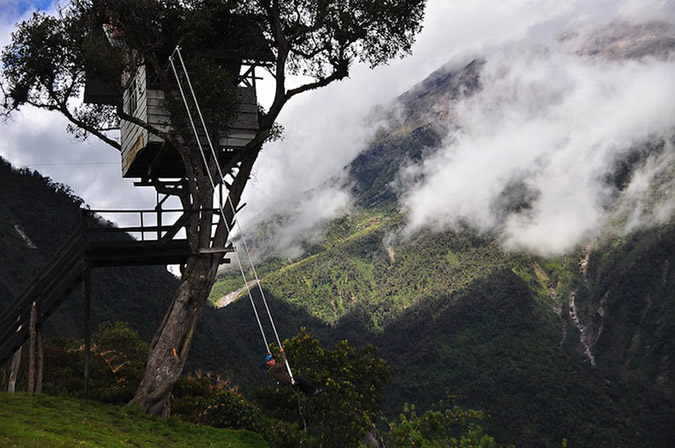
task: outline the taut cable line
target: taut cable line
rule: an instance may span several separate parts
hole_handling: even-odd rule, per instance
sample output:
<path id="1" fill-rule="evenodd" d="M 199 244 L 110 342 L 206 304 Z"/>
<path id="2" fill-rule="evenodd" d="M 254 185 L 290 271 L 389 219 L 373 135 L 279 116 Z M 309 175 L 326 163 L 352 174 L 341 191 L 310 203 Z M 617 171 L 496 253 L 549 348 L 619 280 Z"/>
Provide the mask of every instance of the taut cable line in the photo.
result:
<path id="1" fill-rule="evenodd" d="M 221 168 L 209 133 L 181 53 L 178 45 L 169 58 L 192 128 L 212 187 L 216 191 L 216 185 L 211 172 L 189 105 L 183 89 L 179 75 L 174 63 L 174 54 L 177 55 L 189 89 L 212 155 L 220 180 L 224 183 L 224 176 Z M 255 282 L 258 288 L 277 342 L 281 350 L 283 348 L 263 290 L 250 252 L 240 224 L 236 216 L 236 211 L 229 193 L 227 199 L 233 214 L 233 221 L 237 226 L 245 252 L 255 278 Z M 239 256 L 235 248 L 235 253 L 240 271 L 264 342 L 268 353 L 271 353 L 265 333 Z M 219 210 L 229 236 L 232 230 L 227 221 L 222 204 L 219 202 Z M 294 383 L 293 375 L 289 364 L 286 359 L 285 364 L 292 383 Z"/>

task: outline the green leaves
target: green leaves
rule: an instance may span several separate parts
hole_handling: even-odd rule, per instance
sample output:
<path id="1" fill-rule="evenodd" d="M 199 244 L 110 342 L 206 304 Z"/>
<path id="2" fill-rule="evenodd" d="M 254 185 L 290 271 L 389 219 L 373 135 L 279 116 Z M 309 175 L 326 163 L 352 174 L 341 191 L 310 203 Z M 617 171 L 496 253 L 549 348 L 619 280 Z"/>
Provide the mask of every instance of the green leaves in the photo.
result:
<path id="1" fill-rule="evenodd" d="M 219 130 L 225 130 L 236 118 L 238 108 L 241 102 L 241 97 L 237 86 L 238 82 L 236 74 L 231 73 L 212 60 L 196 54 L 191 56 L 185 61 L 190 80 L 190 84 L 199 103 L 199 111 L 204 119 L 207 127 L 211 134 L 211 141 L 217 145 Z M 172 123 L 175 128 L 184 135 L 194 139 L 192 128 L 186 112 L 185 105 L 179 91 L 173 91 L 168 95 L 165 103 L 172 118 Z M 188 99 L 188 103 L 191 107 L 192 118 L 200 116 L 194 105 L 191 93 L 188 89 L 187 79 L 180 79 Z M 175 64 L 179 64 L 178 59 Z"/>
<path id="2" fill-rule="evenodd" d="M 244 397 L 230 389 L 224 389 L 207 400 L 206 405 L 206 409 L 199 415 L 199 422 L 220 428 L 245 429 L 262 433 L 265 427 L 262 421 L 262 415 L 259 409 L 244 399 Z"/>
<path id="3" fill-rule="evenodd" d="M 381 408 L 383 386 L 390 380 L 391 370 L 387 363 L 378 356 L 377 349 L 373 346 L 367 346 L 359 349 L 352 347 L 345 339 L 330 349 L 323 348 L 315 337 L 302 328 L 300 333 L 285 342 L 285 348 L 295 376 L 309 380 L 321 392 L 308 396 L 298 394 L 294 397 L 288 393 L 293 389 L 260 390 L 257 394 L 258 401 L 264 409 L 274 415 L 306 426 L 310 434 L 314 434 L 320 439 L 322 447 L 343 447 L 358 446 L 359 442 L 365 438 L 365 433 L 374 427 Z"/>
<path id="4" fill-rule="evenodd" d="M 46 99 L 48 105 L 55 108 L 69 99 L 73 93 L 81 86 L 82 79 L 78 64 L 79 52 L 70 45 L 69 28 L 65 22 L 42 13 L 34 13 L 32 17 L 19 25 L 17 30 L 12 35 L 12 42 L 2 51 L 2 62 L 5 80 L 2 86 L 5 97 L 2 105 L 6 112 L 19 108 L 25 104 L 34 104 Z"/>
<path id="5" fill-rule="evenodd" d="M 415 405 L 406 403 L 397 421 L 389 423 L 388 441 L 390 445 L 399 448 L 494 448 L 498 447 L 494 438 L 486 434 L 479 423 L 483 418 L 483 412 L 474 410 L 466 410 L 454 404 L 451 397 L 447 400 L 441 400 L 434 408 L 418 416 Z"/>

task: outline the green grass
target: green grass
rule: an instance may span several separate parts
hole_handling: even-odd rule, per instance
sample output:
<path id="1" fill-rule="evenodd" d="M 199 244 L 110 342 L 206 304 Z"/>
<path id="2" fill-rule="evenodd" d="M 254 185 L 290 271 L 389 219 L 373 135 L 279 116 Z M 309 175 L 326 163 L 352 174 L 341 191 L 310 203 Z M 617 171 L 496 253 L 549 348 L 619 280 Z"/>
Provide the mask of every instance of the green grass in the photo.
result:
<path id="1" fill-rule="evenodd" d="M 95 402 L 43 395 L 10 394 L 0 393 L 0 447 L 121 447 L 217 447 L 224 448 L 267 447 L 266 441 L 259 435 L 248 431 L 220 429 L 186 423 L 175 418 L 161 419 L 144 415 L 140 408 L 133 406 L 112 406 Z"/>

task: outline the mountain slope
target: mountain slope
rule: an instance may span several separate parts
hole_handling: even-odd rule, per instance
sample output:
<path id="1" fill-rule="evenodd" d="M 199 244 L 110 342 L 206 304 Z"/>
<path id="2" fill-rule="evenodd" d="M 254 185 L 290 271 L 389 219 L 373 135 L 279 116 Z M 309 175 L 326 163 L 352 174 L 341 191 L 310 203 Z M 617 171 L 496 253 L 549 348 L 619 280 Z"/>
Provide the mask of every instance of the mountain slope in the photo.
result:
<path id="1" fill-rule="evenodd" d="M 305 324 L 328 344 L 345 337 L 358 344 L 375 343 L 394 368 L 394 380 L 387 392 L 387 412 L 394 416 L 406 400 L 427 407 L 449 392 L 467 407 L 484 409 L 489 415 L 485 428 L 497 438 L 524 446 L 559 446 L 565 437 L 571 446 L 669 446 L 675 443 L 675 396 L 673 390 L 675 368 L 673 283 L 675 279 L 672 214 L 628 234 L 609 232 L 560 256 L 544 256 L 503 249 L 498 224 L 495 232 L 479 231 L 461 220 L 454 230 L 411 230 L 407 227 L 408 211 L 400 201 L 405 193 L 399 184 L 402 168 L 424 165 L 455 133 L 456 104 L 481 92 L 484 61 L 477 60 L 457 69 L 451 65 L 439 70 L 399 99 L 399 107 L 391 113 L 389 124 L 349 167 L 349 183 L 358 208 L 324 227 L 325 238 L 296 260 L 273 260 L 259 268 L 267 273 L 262 280 L 276 311 L 275 318 L 284 322 L 284 332 Z M 617 153 L 600 177 L 608 215 L 607 231 L 626 227 L 633 215 L 672 197 L 674 137 L 665 140 L 617 142 L 627 148 Z M 576 35 L 564 41 L 572 53 L 601 61 L 673 55 L 675 28 L 668 24 L 634 27 L 614 26 L 590 35 L 593 45 L 585 45 L 589 37 Z M 525 180 L 511 179 L 498 195 L 499 203 L 493 203 L 497 223 L 532 214 L 537 194 Z M 642 210 L 632 200 L 632 180 L 644 175 L 658 158 L 666 168 L 650 178 Z M 245 316 L 240 312 L 249 305 L 237 300 L 224 309 L 225 316 Z M 223 275 L 231 291 L 242 285 L 236 274 Z M 434 194 L 444 195 L 442 184 Z"/>

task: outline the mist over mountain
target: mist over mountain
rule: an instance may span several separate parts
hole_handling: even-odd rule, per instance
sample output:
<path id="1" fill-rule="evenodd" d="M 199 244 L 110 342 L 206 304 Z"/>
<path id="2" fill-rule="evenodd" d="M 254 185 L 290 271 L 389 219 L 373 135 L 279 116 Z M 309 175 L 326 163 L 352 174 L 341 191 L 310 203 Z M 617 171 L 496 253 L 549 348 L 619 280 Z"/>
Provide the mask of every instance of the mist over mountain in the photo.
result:
<path id="1" fill-rule="evenodd" d="M 428 227 L 440 230 L 466 224 L 481 232 L 496 232 L 506 247 L 547 254 L 562 253 L 578 244 L 587 243 L 605 229 L 621 189 L 633 188 L 627 172 L 619 185 L 607 181 L 632 162 L 631 171 L 642 172 L 648 159 L 662 171 L 672 164 L 675 114 L 671 99 L 675 97 L 673 52 L 675 28 L 662 22 L 632 27 L 626 24 L 614 24 L 589 36 L 564 37 L 558 41 L 516 44 L 488 56 L 478 79 L 483 88 L 448 103 L 447 111 L 454 128 L 444 136 L 440 149 L 422 161 L 404 168 L 398 176 L 402 202 L 410 215 L 410 230 Z M 673 208 L 672 198 L 666 198 L 641 218 L 644 223 L 652 222 Z M 639 202 L 633 206 L 643 208 Z"/>
<path id="2" fill-rule="evenodd" d="M 409 218 L 405 236 L 425 228 L 438 231 L 468 227 L 482 233 L 493 233 L 509 250 L 525 250 L 544 255 L 561 254 L 609 232 L 619 235 L 636 228 L 663 223 L 675 209 L 673 195 L 661 194 L 658 200 L 649 191 L 670 191 L 675 132 L 675 82 L 675 25 L 665 22 L 628 23 L 615 22 L 603 27 L 528 38 L 499 46 L 482 55 L 449 62 L 391 103 L 370 113 L 371 139 L 340 175 L 305 194 L 269 207 L 285 224 L 284 238 L 271 237 L 271 247 L 297 256 L 301 240 L 319 224 L 342 213 L 352 205 L 371 206 L 383 201 L 396 201 Z M 384 154 L 382 143 L 398 140 Z M 620 209 L 633 211 L 630 216 L 621 216 Z"/>

